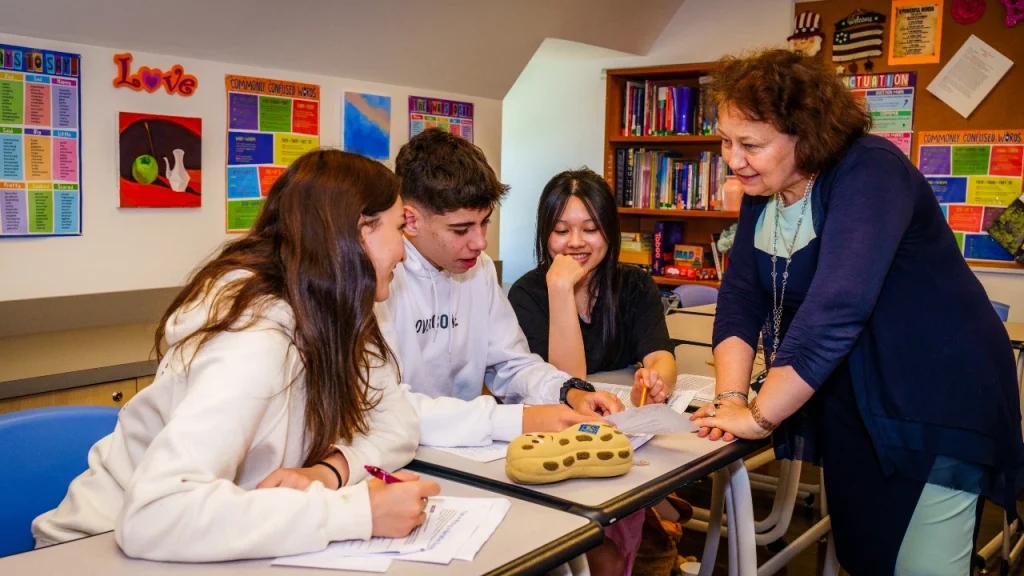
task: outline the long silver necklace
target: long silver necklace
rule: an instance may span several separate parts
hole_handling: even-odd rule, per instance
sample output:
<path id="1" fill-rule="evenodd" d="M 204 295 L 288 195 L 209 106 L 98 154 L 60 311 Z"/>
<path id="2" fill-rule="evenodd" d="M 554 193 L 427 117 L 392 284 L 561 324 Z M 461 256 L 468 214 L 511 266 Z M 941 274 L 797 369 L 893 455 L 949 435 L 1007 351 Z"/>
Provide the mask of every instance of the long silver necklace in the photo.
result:
<path id="1" fill-rule="evenodd" d="M 797 221 L 796 228 L 792 241 L 787 246 L 783 238 L 784 247 L 788 248 L 788 255 L 782 276 L 781 289 L 777 294 L 777 271 L 776 267 L 778 252 L 778 245 L 781 234 L 780 217 L 783 207 L 782 192 L 776 193 L 776 212 L 774 216 L 774 224 L 771 261 L 772 265 L 771 273 L 773 293 L 773 348 L 768 363 L 768 368 L 773 365 L 780 343 L 780 335 L 783 313 L 783 302 L 788 279 L 788 269 L 792 260 L 797 240 L 801 226 L 807 212 L 808 205 L 816 175 L 812 175 L 808 181 L 802 202 L 801 211 Z"/>

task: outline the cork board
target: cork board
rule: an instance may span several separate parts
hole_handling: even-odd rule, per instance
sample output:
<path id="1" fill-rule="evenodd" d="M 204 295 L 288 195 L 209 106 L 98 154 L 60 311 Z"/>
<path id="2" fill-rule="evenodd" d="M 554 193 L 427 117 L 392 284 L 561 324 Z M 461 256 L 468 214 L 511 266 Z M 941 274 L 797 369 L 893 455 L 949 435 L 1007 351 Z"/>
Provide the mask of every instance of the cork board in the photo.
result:
<path id="1" fill-rule="evenodd" d="M 864 69 L 864 60 L 857 60 L 858 74 L 913 71 L 917 73 L 917 83 L 911 158 L 917 160 L 917 133 L 923 131 L 1024 129 L 1024 21 L 1011 28 L 1005 25 L 1006 9 L 998 0 L 989 0 L 984 15 L 974 24 L 961 25 L 952 18 L 951 9 L 952 0 L 944 0 L 942 31 L 941 58 L 939 64 L 920 64 L 908 66 L 888 66 L 892 3 L 888 0 L 824 0 L 795 3 L 794 16 L 807 10 L 821 15 L 821 28 L 825 38 L 819 55 L 835 67 L 840 63 L 832 63 L 832 36 L 835 30 L 835 24 L 857 9 L 882 13 L 887 19 L 883 36 L 883 56 L 871 59 L 875 68 L 869 72 Z M 927 87 L 963 44 L 973 34 L 1015 63 L 967 120 L 928 91 Z M 1019 268 L 1016 264 L 986 264 L 982 265 Z"/>

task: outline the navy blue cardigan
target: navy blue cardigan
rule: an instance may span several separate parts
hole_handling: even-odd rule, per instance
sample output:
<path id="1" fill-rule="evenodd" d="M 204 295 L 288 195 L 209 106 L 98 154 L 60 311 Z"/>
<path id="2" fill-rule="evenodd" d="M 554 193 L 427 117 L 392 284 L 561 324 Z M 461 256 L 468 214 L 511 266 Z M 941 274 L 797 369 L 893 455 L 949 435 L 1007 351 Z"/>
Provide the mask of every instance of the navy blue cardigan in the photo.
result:
<path id="1" fill-rule="evenodd" d="M 1023 477 L 1024 451 L 1015 364 L 1009 338 L 978 279 L 966 264 L 927 180 L 893 144 L 870 134 L 859 139 L 836 165 L 820 173 L 810 204 L 820 247 L 816 269 L 808 291 L 782 339 L 774 366 L 790 366 L 816 391 L 844 359 L 848 362 L 858 409 L 886 474 L 898 472 L 923 480 L 985 495 L 1011 511 Z M 759 333 L 771 311 L 771 295 L 759 282 L 753 239 L 755 224 L 770 198 L 744 196 L 729 267 L 720 290 L 712 345 L 735 335 L 756 349 Z M 776 433 L 776 452 L 783 457 L 799 456 L 799 446 L 786 446 L 795 436 Z M 938 458 L 955 466 L 931 466 Z"/>

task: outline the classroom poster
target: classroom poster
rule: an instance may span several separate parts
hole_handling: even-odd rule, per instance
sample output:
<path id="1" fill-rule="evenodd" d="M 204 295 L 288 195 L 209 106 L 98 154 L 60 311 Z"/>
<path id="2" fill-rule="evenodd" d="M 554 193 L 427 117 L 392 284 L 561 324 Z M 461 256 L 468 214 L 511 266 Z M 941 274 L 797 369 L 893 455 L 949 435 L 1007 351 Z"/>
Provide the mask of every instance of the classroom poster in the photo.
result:
<path id="1" fill-rule="evenodd" d="M 346 92 L 344 93 L 343 144 L 344 150 L 379 160 L 387 160 L 390 156 L 390 144 L 391 98 L 387 96 Z"/>
<path id="2" fill-rule="evenodd" d="M 119 112 L 118 131 L 119 208 L 192 208 L 201 206 L 202 178 L 202 118 Z"/>
<path id="3" fill-rule="evenodd" d="M 896 73 L 872 74 L 845 76 L 841 79 L 858 100 L 864 104 L 872 119 L 871 133 L 876 134 L 889 140 L 895 144 L 909 157 L 911 153 L 911 145 L 913 126 L 913 116 L 916 81 L 916 71 Z"/>
<path id="4" fill-rule="evenodd" d="M 80 55 L 55 51 L 0 44 L 0 237 L 81 235 L 81 207 Z"/>
<path id="5" fill-rule="evenodd" d="M 892 9 L 890 42 L 888 61 L 889 66 L 939 63 L 940 56 L 943 0 L 893 0 Z"/>
<path id="6" fill-rule="evenodd" d="M 472 103 L 454 101 L 424 97 L 409 96 L 409 132 L 410 138 L 429 128 L 437 127 L 463 138 L 472 143 L 474 131 L 473 127 L 474 107 Z"/>
<path id="7" fill-rule="evenodd" d="M 252 227 L 262 207 L 270 187 L 291 163 L 306 152 L 319 147 L 319 122 L 320 86 L 252 77 L 226 75 L 228 117 L 226 193 L 226 228 L 228 232 L 243 232 Z"/>
<path id="8" fill-rule="evenodd" d="M 974 131 L 944 131 L 919 133 L 917 166 L 927 178 L 957 239 L 965 258 L 985 262 L 1011 262 L 1013 257 L 985 231 L 1022 192 L 1024 145 L 1024 130 L 978 130 Z"/>

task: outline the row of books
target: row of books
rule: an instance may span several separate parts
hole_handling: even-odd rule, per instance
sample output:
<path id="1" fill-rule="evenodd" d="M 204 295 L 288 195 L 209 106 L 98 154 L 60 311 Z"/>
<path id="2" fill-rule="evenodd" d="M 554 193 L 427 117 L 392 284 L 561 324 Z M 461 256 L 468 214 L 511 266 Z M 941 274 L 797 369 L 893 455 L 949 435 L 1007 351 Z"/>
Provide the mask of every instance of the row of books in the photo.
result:
<path id="1" fill-rule="evenodd" d="M 687 160 L 677 153 L 639 148 L 616 150 L 615 194 L 619 207 L 689 210 L 720 210 L 722 205 L 722 188 L 729 170 L 721 155 L 706 151 L 700 153 L 697 161 Z"/>
<path id="2" fill-rule="evenodd" d="M 705 76 L 698 80 L 699 87 L 652 81 L 639 82 L 628 81 L 625 88 L 623 112 L 622 136 L 701 135 L 712 135 L 716 133 L 717 125 L 717 112 L 708 95 L 709 77 Z"/>

